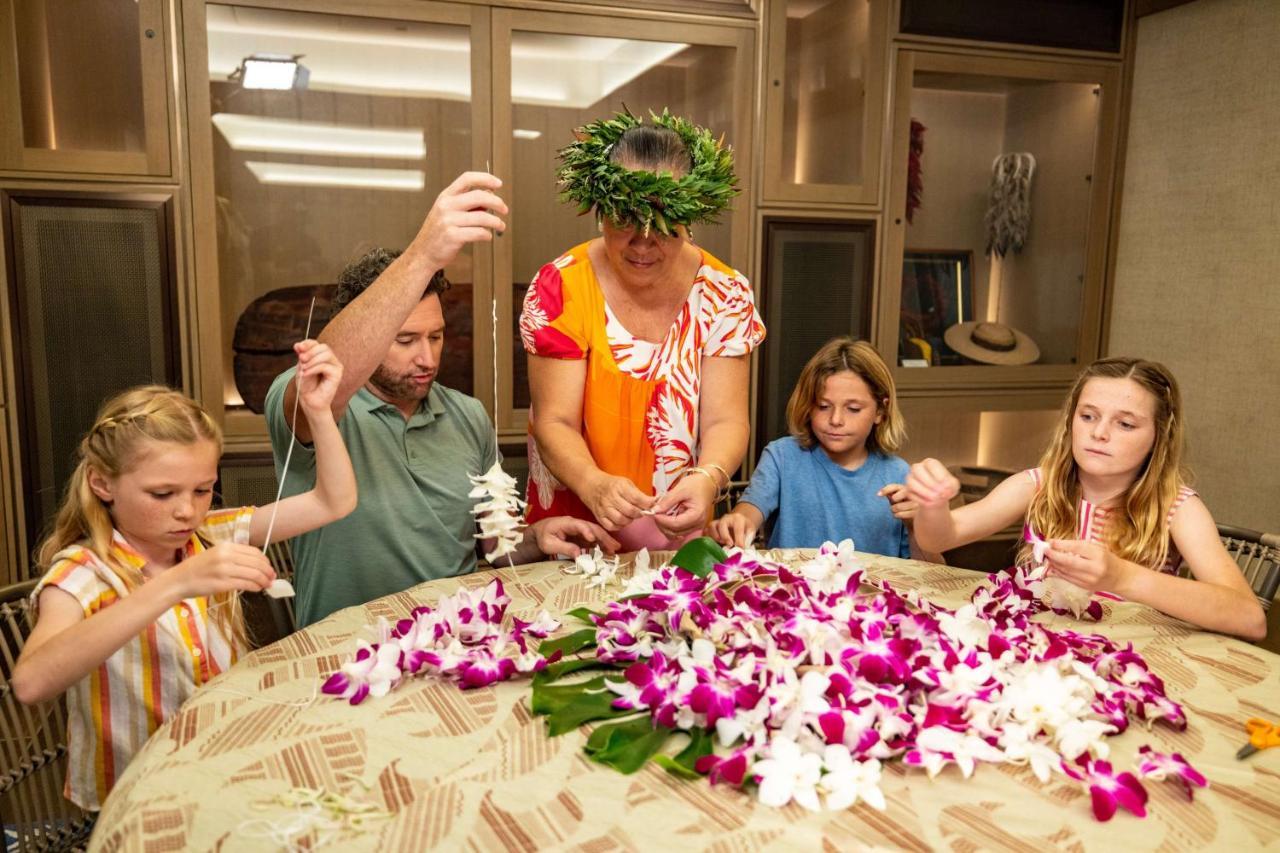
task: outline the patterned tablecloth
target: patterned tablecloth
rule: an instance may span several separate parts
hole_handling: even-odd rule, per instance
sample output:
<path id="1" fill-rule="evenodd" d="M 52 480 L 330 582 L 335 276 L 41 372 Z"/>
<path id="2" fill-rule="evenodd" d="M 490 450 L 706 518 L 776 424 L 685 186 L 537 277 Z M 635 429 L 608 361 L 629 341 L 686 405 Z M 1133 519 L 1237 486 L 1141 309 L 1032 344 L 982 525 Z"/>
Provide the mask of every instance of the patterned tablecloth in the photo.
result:
<path id="1" fill-rule="evenodd" d="M 782 810 L 761 806 L 746 792 L 673 777 L 651 763 L 630 777 L 586 760 L 584 729 L 551 739 L 528 709 L 529 683 L 523 679 L 469 692 L 433 679 L 411 679 L 387 696 L 355 706 L 321 695 L 306 705 L 320 681 L 354 651 L 354 637 L 379 616 L 394 619 L 461 586 L 484 586 L 492 573 L 433 582 L 341 613 L 255 653 L 195 695 L 137 756 L 104 806 L 90 850 L 279 850 L 243 825 L 253 817 L 287 822 L 288 810 L 260 804 L 295 786 L 321 788 L 375 803 L 394 814 L 325 845 L 344 850 L 501 849 L 663 850 L 850 849 L 1258 849 L 1280 836 L 1280 748 L 1237 761 L 1245 719 L 1260 715 L 1280 722 L 1280 657 L 1237 640 L 1197 631 L 1140 605 L 1113 603 L 1098 630 L 1119 641 L 1133 641 L 1191 721 L 1185 732 L 1136 724 L 1111 742 L 1113 764 L 1128 769 L 1140 744 L 1182 753 L 1210 779 L 1190 805 L 1176 783 L 1149 783 L 1148 817 L 1141 821 L 1122 811 L 1108 823 L 1095 823 L 1086 792 L 1062 775 L 1042 785 L 1027 767 L 984 765 L 967 781 L 951 766 L 934 781 L 894 761 L 882 777 L 888 808 L 882 813 L 861 804 L 841 813 L 811 813 L 793 804 Z M 554 615 L 607 597 L 553 562 L 497 571 L 513 601 L 509 612 L 529 617 L 543 607 Z M 962 604 L 983 576 L 945 567 L 868 555 L 867 572 L 951 606 Z"/>

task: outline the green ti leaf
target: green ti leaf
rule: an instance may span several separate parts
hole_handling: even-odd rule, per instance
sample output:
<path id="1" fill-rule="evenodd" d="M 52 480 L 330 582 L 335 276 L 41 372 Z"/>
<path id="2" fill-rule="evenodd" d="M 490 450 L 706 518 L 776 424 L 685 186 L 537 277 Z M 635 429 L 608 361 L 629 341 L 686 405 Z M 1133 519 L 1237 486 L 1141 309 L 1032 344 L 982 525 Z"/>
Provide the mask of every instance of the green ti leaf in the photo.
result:
<path id="1" fill-rule="evenodd" d="M 594 657 L 562 659 L 548 665 L 534 675 L 533 681 L 534 685 L 550 683 L 565 675 L 584 670 L 604 668 L 613 668 L 613 664 L 602 661 Z"/>
<path id="2" fill-rule="evenodd" d="M 610 719 L 633 715 L 635 709 L 614 709 L 612 703 L 617 695 L 606 688 L 601 692 L 584 692 L 565 703 L 547 716 L 548 736 L 558 736 L 578 728 L 581 724 L 595 720 Z"/>
<path id="3" fill-rule="evenodd" d="M 601 675 L 583 682 L 559 685 L 535 682 L 530 696 L 530 709 L 534 715 L 548 715 L 570 704 L 588 693 L 597 693 L 605 689 L 605 676 Z"/>
<path id="4" fill-rule="evenodd" d="M 545 640 L 538 646 L 538 653 L 545 657 L 549 657 L 557 651 L 561 652 L 565 655 L 574 654 L 596 643 L 596 628 L 583 629 L 553 640 Z"/>
<path id="5" fill-rule="evenodd" d="M 695 779 L 701 776 L 694 768 L 696 761 L 703 756 L 711 754 L 713 750 L 713 737 L 706 728 L 697 728 L 688 732 L 689 744 L 679 753 L 673 757 L 662 754 L 654 755 L 654 762 L 674 775 L 689 779 Z"/>
<path id="6" fill-rule="evenodd" d="M 728 556 L 722 547 L 711 538 L 703 536 L 692 540 L 680 548 L 672 559 L 671 563 L 699 577 L 707 577 L 717 564 L 726 560 Z"/>
<path id="7" fill-rule="evenodd" d="M 672 735 L 674 731 L 654 724 L 650 714 L 646 712 L 639 718 L 598 727 L 589 738 L 585 750 L 591 759 L 611 767 L 625 774 L 633 773 L 641 768 L 651 757 L 655 755 Z"/>
<path id="8" fill-rule="evenodd" d="M 579 607 L 568 611 L 567 615 L 574 617 L 590 625 L 595 625 L 591 617 L 598 614 L 586 607 Z"/>

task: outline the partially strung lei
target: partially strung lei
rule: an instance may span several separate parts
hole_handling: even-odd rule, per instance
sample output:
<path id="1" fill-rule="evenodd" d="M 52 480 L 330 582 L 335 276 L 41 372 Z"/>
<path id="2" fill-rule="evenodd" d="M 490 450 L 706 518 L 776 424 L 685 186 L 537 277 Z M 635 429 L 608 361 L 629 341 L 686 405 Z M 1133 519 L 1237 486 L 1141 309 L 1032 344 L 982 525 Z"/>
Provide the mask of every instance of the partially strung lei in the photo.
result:
<path id="1" fill-rule="evenodd" d="M 676 132 L 692 156 L 692 171 L 677 180 L 671 173 L 628 169 L 608 159 L 613 146 L 626 131 L 645 122 L 628 111 L 619 112 L 612 118 L 589 123 L 575 131 L 576 141 L 558 152 L 562 164 L 556 174 L 562 187 L 561 200 L 577 204 L 581 216 L 593 211 L 619 224 L 630 223 L 647 231 L 651 228 L 671 237 L 676 226 L 715 222 L 730 200 L 740 192 L 733 169 L 733 149 L 705 129 L 664 109 L 661 115 L 650 112 L 652 124 Z"/>

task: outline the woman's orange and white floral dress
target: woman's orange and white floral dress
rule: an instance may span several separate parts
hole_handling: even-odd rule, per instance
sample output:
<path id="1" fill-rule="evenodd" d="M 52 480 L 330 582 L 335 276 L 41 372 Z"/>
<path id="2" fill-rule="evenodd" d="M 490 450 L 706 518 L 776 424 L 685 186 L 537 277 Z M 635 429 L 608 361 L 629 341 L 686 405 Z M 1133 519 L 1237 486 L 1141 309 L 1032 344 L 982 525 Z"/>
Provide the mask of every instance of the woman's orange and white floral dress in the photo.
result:
<path id="1" fill-rule="evenodd" d="M 588 243 L 583 243 L 540 269 L 526 295 L 520 321 L 523 345 L 531 355 L 588 361 L 582 413 L 583 436 L 596 465 L 609 474 L 628 477 L 645 494 L 665 494 L 680 473 L 697 459 L 702 358 L 709 356 L 734 357 L 750 353 L 766 336 L 747 279 L 704 251 L 693 287 L 673 326 L 660 344 L 633 337 L 609 309 L 588 256 Z M 560 514 L 595 520 L 581 500 L 556 480 L 541 461 L 531 434 L 529 444 L 528 522 Z M 665 537 L 624 531 L 620 537 L 625 547 L 665 547 Z M 657 533 L 650 519 L 632 525 Z"/>

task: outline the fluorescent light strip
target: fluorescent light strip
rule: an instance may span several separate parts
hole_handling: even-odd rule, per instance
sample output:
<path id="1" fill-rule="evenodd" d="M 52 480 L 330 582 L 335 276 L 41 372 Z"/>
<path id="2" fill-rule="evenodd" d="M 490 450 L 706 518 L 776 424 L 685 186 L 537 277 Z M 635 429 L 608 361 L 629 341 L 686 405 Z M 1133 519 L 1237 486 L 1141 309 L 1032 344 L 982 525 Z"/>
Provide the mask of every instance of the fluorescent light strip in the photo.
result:
<path id="1" fill-rule="evenodd" d="M 269 152 L 404 159 L 424 159 L 426 154 L 423 130 L 363 127 L 235 114 L 219 113 L 212 116 L 212 120 L 232 149 Z"/>
<path id="2" fill-rule="evenodd" d="M 420 170 L 410 170 L 319 166 L 305 164 L 246 161 L 245 165 L 261 183 L 282 185 L 343 187 L 405 191 L 421 191 L 425 185 L 425 174 Z"/>

